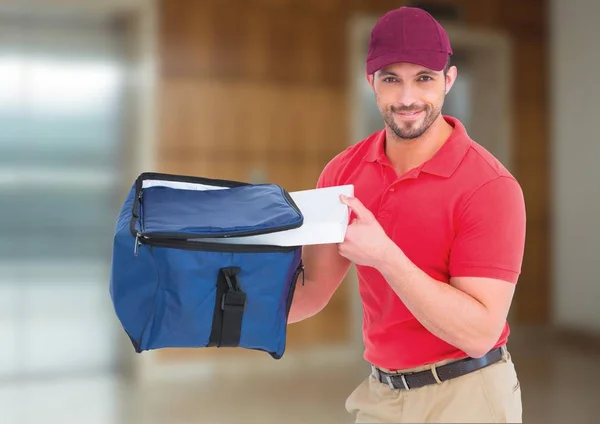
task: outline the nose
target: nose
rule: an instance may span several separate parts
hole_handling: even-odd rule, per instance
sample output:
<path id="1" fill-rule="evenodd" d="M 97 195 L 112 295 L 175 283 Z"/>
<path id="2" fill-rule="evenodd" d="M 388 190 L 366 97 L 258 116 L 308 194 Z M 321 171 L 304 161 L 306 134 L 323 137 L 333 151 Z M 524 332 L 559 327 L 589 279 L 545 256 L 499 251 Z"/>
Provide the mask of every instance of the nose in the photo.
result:
<path id="1" fill-rule="evenodd" d="M 401 106 L 408 107 L 416 103 L 418 103 L 417 90 L 409 84 L 402 84 L 398 91 L 397 96 L 397 100 Z"/>

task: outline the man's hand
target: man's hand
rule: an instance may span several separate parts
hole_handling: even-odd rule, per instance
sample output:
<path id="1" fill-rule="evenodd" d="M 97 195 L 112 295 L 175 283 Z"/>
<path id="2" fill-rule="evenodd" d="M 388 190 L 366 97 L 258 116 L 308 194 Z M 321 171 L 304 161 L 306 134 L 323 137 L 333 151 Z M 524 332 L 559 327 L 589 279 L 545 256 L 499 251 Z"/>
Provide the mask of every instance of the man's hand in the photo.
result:
<path id="1" fill-rule="evenodd" d="M 357 265 L 371 266 L 376 268 L 387 252 L 395 246 L 393 242 L 387 235 L 375 217 L 357 198 L 340 195 L 340 201 L 349 207 L 356 217 L 348 226 L 344 242 L 338 244 L 338 250 L 341 255 Z"/>

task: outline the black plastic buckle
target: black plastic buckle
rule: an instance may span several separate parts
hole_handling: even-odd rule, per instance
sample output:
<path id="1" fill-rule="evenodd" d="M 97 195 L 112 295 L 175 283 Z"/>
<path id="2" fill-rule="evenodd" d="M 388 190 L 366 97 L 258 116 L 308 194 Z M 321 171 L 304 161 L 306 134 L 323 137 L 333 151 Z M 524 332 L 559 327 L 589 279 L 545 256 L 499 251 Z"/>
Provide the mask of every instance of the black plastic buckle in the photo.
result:
<path id="1" fill-rule="evenodd" d="M 245 309 L 246 301 L 246 293 L 238 291 L 229 291 L 224 293 L 222 297 L 221 305 L 221 309 L 225 310 L 226 309 L 230 310 L 235 309 L 241 309 L 242 311 Z"/>

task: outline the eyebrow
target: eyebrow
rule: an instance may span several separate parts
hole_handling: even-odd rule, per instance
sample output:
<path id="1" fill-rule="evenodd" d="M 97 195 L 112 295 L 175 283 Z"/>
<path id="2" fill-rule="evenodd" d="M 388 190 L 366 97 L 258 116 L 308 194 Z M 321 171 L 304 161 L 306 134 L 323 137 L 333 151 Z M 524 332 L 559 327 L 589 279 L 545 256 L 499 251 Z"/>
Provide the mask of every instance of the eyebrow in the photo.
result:
<path id="1" fill-rule="evenodd" d="M 426 69 L 424 69 L 420 71 L 414 76 L 420 76 L 424 75 L 431 76 L 435 76 L 437 75 L 434 71 Z M 399 77 L 399 75 L 391 71 L 387 70 L 383 70 L 380 72 L 380 76 L 384 77 L 385 76 Z"/>

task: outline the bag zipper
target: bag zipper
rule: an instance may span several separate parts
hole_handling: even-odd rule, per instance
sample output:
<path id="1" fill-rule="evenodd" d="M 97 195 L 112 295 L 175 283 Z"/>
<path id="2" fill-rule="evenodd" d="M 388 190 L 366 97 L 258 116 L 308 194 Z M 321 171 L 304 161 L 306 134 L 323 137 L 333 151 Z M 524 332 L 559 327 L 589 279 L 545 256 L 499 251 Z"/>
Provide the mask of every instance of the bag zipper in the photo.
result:
<path id="1" fill-rule="evenodd" d="M 301 259 L 300 262 L 293 275 L 290 283 L 290 287 L 288 295 L 286 301 L 286 319 L 288 319 L 297 285 L 297 281 L 301 273 L 302 275 L 302 287 L 305 283 L 304 265 Z"/>
<path id="2" fill-rule="evenodd" d="M 159 247 L 163 247 L 197 251 L 212 251 L 228 253 L 268 253 L 291 252 L 301 246 L 291 246 L 259 245 L 255 244 L 249 245 L 199 241 L 192 241 L 181 239 L 153 238 L 155 237 L 137 233 L 134 250 L 134 255 L 137 257 L 139 245 L 144 244 Z"/>

